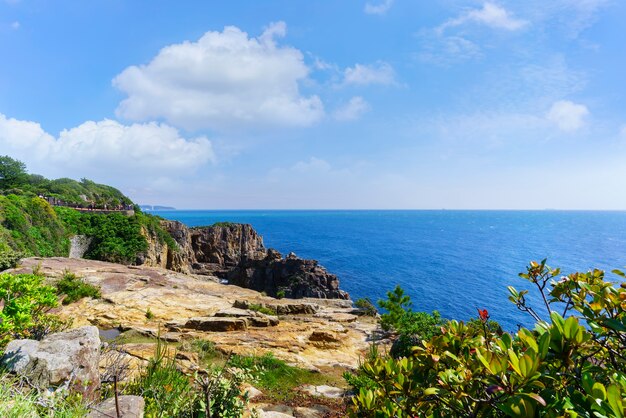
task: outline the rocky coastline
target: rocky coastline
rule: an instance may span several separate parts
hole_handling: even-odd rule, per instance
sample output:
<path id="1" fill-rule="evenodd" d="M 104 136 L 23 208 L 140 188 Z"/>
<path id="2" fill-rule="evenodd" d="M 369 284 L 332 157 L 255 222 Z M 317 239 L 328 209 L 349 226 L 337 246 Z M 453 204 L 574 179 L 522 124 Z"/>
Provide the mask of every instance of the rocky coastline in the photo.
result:
<path id="1" fill-rule="evenodd" d="M 180 222 L 164 220 L 160 224 L 177 243 L 178 248 L 171 248 L 147 231 L 143 231 L 149 243 L 149 249 L 137 259 L 137 264 L 168 269 L 173 271 L 191 274 L 213 276 L 226 280 L 231 284 L 263 292 L 271 297 L 338 299 L 349 300 L 349 295 L 340 289 L 338 277 L 330 273 L 315 260 L 302 259 L 291 253 L 284 258 L 276 249 L 268 249 L 264 246 L 263 239 L 249 224 L 221 223 L 204 227 L 189 228 Z"/>

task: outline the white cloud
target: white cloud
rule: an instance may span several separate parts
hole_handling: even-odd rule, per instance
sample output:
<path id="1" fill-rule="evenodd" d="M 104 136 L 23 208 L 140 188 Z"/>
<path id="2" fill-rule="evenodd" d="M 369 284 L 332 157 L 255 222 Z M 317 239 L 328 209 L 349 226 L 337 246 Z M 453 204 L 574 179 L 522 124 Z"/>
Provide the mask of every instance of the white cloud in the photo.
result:
<path id="1" fill-rule="evenodd" d="M 492 2 L 485 2 L 481 9 L 477 9 L 469 10 L 458 17 L 447 21 L 437 28 L 438 33 L 442 33 L 448 28 L 459 26 L 469 23 L 482 24 L 497 29 L 513 31 L 521 29 L 526 26 L 528 22 L 514 17 L 504 8 Z"/>
<path id="2" fill-rule="evenodd" d="M 379 84 L 384 85 L 388 85 L 395 84 L 395 73 L 391 65 L 382 61 L 377 62 L 377 63 L 369 65 L 357 64 L 353 67 L 346 68 L 344 72 L 344 84 L 363 85 Z"/>
<path id="3" fill-rule="evenodd" d="M 18 30 L 21 26 L 20 22 L 19 21 L 15 21 L 10 24 L 12 25 L 10 25 L 13 30 Z"/>
<path id="4" fill-rule="evenodd" d="M 351 98 L 348 103 L 341 107 L 335 110 L 334 115 L 335 119 L 342 121 L 351 121 L 359 119 L 361 116 L 370 110 L 370 104 L 360 96 L 356 96 Z"/>
<path id="5" fill-rule="evenodd" d="M 114 79 L 113 84 L 129 96 L 118 106 L 117 115 L 131 120 L 142 121 L 162 118 L 174 125 L 189 129 L 212 129 L 221 130 L 284 126 L 308 126 L 320 120 L 324 114 L 323 104 L 318 96 L 302 96 L 299 90 L 299 83 L 307 79 L 309 71 L 299 50 L 291 47 L 277 45 L 276 38 L 286 35 L 286 23 L 281 22 L 270 25 L 257 39 L 233 26 L 226 27 L 222 32 L 208 32 L 195 42 L 185 42 L 165 47 L 146 65 L 128 67 Z"/>
<path id="6" fill-rule="evenodd" d="M 124 125 L 112 120 L 105 120 L 98 122 L 88 121 L 74 128 L 62 131 L 57 138 L 44 131 L 38 123 L 13 119 L 0 114 L 0 148 L 2 152 L 25 162 L 31 172 L 52 176 L 92 177 L 101 181 L 134 179 L 147 182 L 156 177 L 179 176 L 214 160 L 214 154 L 210 141 L 204 137 L 185 139 L 180 136 L 178 130 L 170 126 L 154 123 Z"/>
<path id="7" fill-rule="evenodd" d="M 581 104 L 577 104 L 573 102 L 565 100 L 561 100 L 554 103 L 553 104 L 547 114 L 547 119 L 557 125 L 560 130 L 568 132 L 575 131 L 583 127 L 585 123 L 585 119 L 590 113 L 586 106 Z"/>
<path id="8" fill-rule="evenodd" d="M 446 36 L 444 37 L 436 37 L 429 41 L 425 42 L 424 49 L 418 56 L 420 60 L 438 65 L 447 66 L 457 63 L 480 57 L 482 55 L 480 47 L 473 42 L 460 36 Z"/>
<path id="9" fill-rule="evenodd" d="M 365 4 L 364 12 L 368 14 L 376 14 L 380 15 L 385 14 L 392 6 L 395 0 L 381 0 L 383 1 L 375 4 L 369 2 Z"/>

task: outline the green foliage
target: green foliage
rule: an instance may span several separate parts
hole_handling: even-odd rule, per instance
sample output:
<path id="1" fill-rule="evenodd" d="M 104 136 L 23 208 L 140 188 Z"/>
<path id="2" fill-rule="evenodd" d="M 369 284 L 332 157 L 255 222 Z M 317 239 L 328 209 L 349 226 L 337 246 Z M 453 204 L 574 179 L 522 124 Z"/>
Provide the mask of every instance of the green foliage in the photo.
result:
<path id="1" fill-rule="evenodd" d="M 121 205 L 131 205 L 132 201 L 118 190 L 110 186 L 98 184 L 86 179 L 78 181 L 66 178 L 54 180 L 49 180 L 40 175 L 32 174 L 27 174 L 25 164 L 6 156 L 0 156 L 0 194 L 13 194 L 22 196 L 33 197 L 40 195 L 58 199 L 68 204 L 75 205 L 86 205 L 90 204 L 96 207 L 102 207 L 106 206 L 112 208 Z"/>
<path id="2" fill-rule="evenodd" d="M 24 165 L 7 157 L 0 157 L 0 244 L 0 269 L 12 259 L 8 256 L 4 257 L 3 252 L 8 249 L 21 253 L 25 256 L 68 256 L 70 247 L 69 237 L 78 234 L 92 237 L 92 242 L 85 256 L 87 258 L 128 264 L 136 261 L 139 255 L 147 249 L 148 245 L 144 233 L 155 236 L 160 243 L 165 244 L 175 252 L 178 248 L 177 242 L 160 226 L 160 218 L 136 211 L 135 215 L 129 217 L 121 213 L 106 214 L 94 212 L 80 212 L 71 208 L 59 206 L 53 207 L 38 195 L 56 198 L 73 205 L 115 208 L 119 205 L 131 205 L 131 201 L 115 188 L 83 179 L 79 182 L 71 179 L 48 180 L 39 175 L 26 175 Z M 2 186 L 3 175 L 10 180 L 10 188 Z M 12 174 L 21 172 L 23 175 Z"/>
<path id="3" fill-rule="evenodd" d="M 273 315 L 273 316 L 277 315 L 276 310 L 259 304 L 250 304 L 248 307 L 249 310 L 255 311 L 264 314 L 269 315 Z"/>
<path id="4" fill-rule="evenodd" d="M 414 416 L 458 416 L 493 417 L 502 416 L 525 417 L 543 416 L 550 417 L 624 417 L 626 409 L 626 282 L 618 286 L 604 280 L 604 272 L 597 270 L 586 273 L 575 273 L 556 281 L 559 271 L 550 269 L 544 262 L 532 263 L 522 277 L 532 283 L 545 303 L 546 319 L 526 304 L 527 292 L 510 289 L 512 302 L 538 320 L 534 331 L 522 328 L 515 334 L 504 333 L 490 322 L 487 310 L 479 311 L 479 320 L 467 325 L 462 322 L 450 321 L 443 325 L 443 332 L 413 348 L 411 355 L 397 359 L 389 356 L 379 356 L 364 363 L 360 370 L 362 379 L 368 378 L 374 386 L 362 385 L 357 389 L 351 416 L 409 417 Z"/>
<path id="5" fill-rule="evenodd" d="M 0 350 L 11 340 L 17 338 L 29 338 L 40 339 L 48 333 L 58 330 L 63 324 L 55 317 L 46 313 L 49 309 L 58 305 L 54 287 L 43 284 L 43 277 L 35 275 L 24 274 L 14 275 L 6 273 L 0 275 L 0 304 L 2 308 L 0 315 Z"/>
<path id="6" fill-rule="evenodd" d="M 154 315 L 149 306 L 145 313 L 145 316 L 147 320 L 151 320 L 154 319 Z"/>
<path id="7" fill-rule="evenodd" d="M 66 391 L 56 391 L 52 393 L 45 392 L 41 392 L 31 388 L 12 376 L 5 374 L 0 374 L 0 416 L 4 418 L 29 418 L 33 417 L 50 418 L 82 418 L 87 414 L 88 408 L 79 395 L 75 394 L 71 394 Z"/>
<path id="8" fill-rule="evenodd" d="M 266 395 L 277 401 L 282 401 L 290 399 L 294 396 L 294 388 L 303 384 L 310 384 L 315 385 L 333 383 L 328 380 L 328 377 L 317 373 L 288 365 L 283 361 L 274 357 L 271 353 L 260 356 L 243 356 L 235 355 L 230 358 L 228 365 L 232 367 L 245 370 L 250 373 L 255 382 L 255 386 L 262 390 Z"/>
<path id="9" fill-rule="evenodd" d="M 137 212 L 136 216 L 140 224 L 151 234 L 157 237 L 158 241 L 162 244 L 166 244 L 168 247 L 174 251 L 178 250 L 178 245 L 169 233 L 163 229 L 160 222 L 163 218 L 156 216 Z"/>
<path id="10" fill-rule="evenodd" d="M 378 311 L 375 306 L 369 298 L 359 298 L 361 299 L 357 299 L 354 303 L 355 307 L 356 307 L 362 311 L 363 311 L 364 315 L 369 316 L 374 316 L 378 315 Z"/>
<path id="11" fill-rule="evenodd" d="M 441 326 L 443 322 L 439 313 L 435 311 L 431 314 L 424 312 L 418 312 L 406 311 L 400 318 L 396 325 L 398 334 L 398 338 L 393 344 L 389 354 L 393 357 L 397 358 L 410 355 L 413 347 L 419 345 L 422 340 L 429 340 L 436 335 L 441 334 Z"/>
<path id="12" fill-rule="evenodd" d="M 69 242 L 65 227 L 52 208 L 46 201 L 37 197 L 32 197 L 11 195 L 5 196 L 0 195 L 0 241 L 13 250 L 22 253 L 26 256 L 67 256 L 69 252 Z"/>
<path id="13" fill-rule="evenodd" d="M 175 359 L 168 355 L 168 348 L 158 340 L 154 356 L 149 362 L 146 368 L 141 374 L 128 388 L 129 392 L 136 395 L 143 396 L 146 403 L 145 413 L 147 417 L 160 417 L 164 418 L 177 417 L 206 417 L 208 408 L 212 417 L 220 418 L 233 418 L 242 416 L 248 401 L 246 396 L 241 392 L 241 386 L 249 376 L 244 372 L 225 368 L 205 370 L 202 374 L 188 376 L 178 370 Z"/>
<path id="14" fill-rule="evenodd" d="M 65 296 L 62 301 L 62 305 L 67 305 L 86 297 L 90 297 L 94 299 L 97 299 L 101 297 L 101 291 L 99 287 L 90 284 L 69 271 L 65 271 L 63 278 L 56 283 L 57 293 Z"/>
<path id="15" fill-rule="evenodd" d="M 0 190 L 14 188 L 22 184 L 27 180 L 26 167 L 24 163 L 13 159 L 8 156 L 0 156 Z"/>
<path id="16" fill-rule="evenodd" d="M 405 295 L 404 291 L 398 284 L 393 291 L 387 291 L 387 300 L 381 300 L 378 302 L 379 306 L 387 311 L 387 312 L 381 315 L 381 327 L 385 330 L 398 330 L 399 322 L 406 312 L 410 312 L 412 304 L 408 295 Z"/>
<path id="17" fill-rule="evenodd" d="M 74 234 L 86 235 L 92 237 L 92 242 L 84 258 L 127 264 L 134 262 L 139 254 L 147 249 L 148 244 L 141 232 L 142 228 L 141 217 L 136 215 L 130 217 L 120 213 L 102 214 L 97 213 L 81 212 L 68 208 L 56 207 L 56 212 L 70 231 Z"/>
<path id="18" fill-rule="evenodd" d="M 201 398 L 193 385 L 192 380 L 177 369 L 175 360 L 167 356 L 167 347 L 159 342 L 156 347 L 155 355 L 149 362 L 145 370 L 129 387 L 129 392 L 134 395 L 143 396 L 146 403 L 146 417 L 193 417 L 197 416 L 196 412 L 201 409 L 199 403 Z"/>
<path id="19" fill-rule="evenodd" d="M 276 292 L 276 297 L 277 299 L 281 299 L 285 298 L 286 294 L 285 290 L 281 289 Z"/>
<path id="20" fill-rule="evenodd" d="M 0 271 L 16 267 L 20 259 L 23 257 L 22 254 L 12 250 L 6 244 L 2 243 L 0 246 Z"/>

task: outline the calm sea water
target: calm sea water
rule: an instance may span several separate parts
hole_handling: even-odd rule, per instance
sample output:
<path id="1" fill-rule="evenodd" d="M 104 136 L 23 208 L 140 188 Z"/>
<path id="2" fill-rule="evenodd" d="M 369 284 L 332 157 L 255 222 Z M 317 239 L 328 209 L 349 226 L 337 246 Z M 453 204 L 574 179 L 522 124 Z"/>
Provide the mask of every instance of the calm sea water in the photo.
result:
<path id="1" fill-rule="evenodd" d="M 249 223 L 262 235 L 266 246 L 275 248 L 285 254 L 293 250 L 299 257 L 316 259 L 331 272 L 339 277 L 342 289 L 348 291 L 353 299 L 368 297 L 375 301 L 385 297 L 385 293 L 399 283 L 412 298 L 415 309 L 426 311 L 438 310 L 445 318 L 466 319 L 476 316 L 476 308 L 488 309 L 492 318 L 498 321 L 508 330 L 514 330 L 517 324 L 532 325 L 528 317 L 518 311 L 508 300 L 507 284 L 522 289 L 531 285 L 517 276 L 531 260 L 548 259 L 548 265 L 562 268 L 563 273 L 597 268 L 609 270 L 626 267 L 626 212 L 548 211 L 162 211 L 155 213 L 165 218 L 181 221 L 189 226 L 207 225 L 221 221 Z M 538 307 L 538 295 L 531 292 L 528 298 Z M 618 277 L 609 275 L 616 282 Z"/>

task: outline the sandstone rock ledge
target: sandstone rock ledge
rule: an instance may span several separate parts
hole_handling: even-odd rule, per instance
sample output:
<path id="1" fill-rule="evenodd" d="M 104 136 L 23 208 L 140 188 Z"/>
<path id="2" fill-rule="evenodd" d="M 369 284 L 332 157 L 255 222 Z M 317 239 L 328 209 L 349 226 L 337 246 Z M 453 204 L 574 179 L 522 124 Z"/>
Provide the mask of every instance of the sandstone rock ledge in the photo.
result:
<path id="1" fill-rule="evenodd" d="M 101 329 L 136 330 L 145 335 L 156 335 L 158 331 L 168 341 L 179 341 L 183 339 L 202 339 L 212 341 L 218 350 L 225 352 L 260 355 L 271 351 L 276 357 L 298 366 L 318 370 L 337 367 L 354 368 L 368 347 L 368 337 L 376 329 L 376 322 L 370 318 L 354 316 L 350 301 L 325 299 L 273 299 L 256 291 L 231 285 L 223 285 L 215 278 L 178 273 L 160 268 L 128 266 L 89 260 L 62 258 L 29 258 L 22 260 L 22 266 L 15 272 L 31 272 L 36 266 L 50 280 L 59 279 L 67 269 L 90 283 L 101 287 L 102 298 L 98 300 L 86 299 L 57 309 L 60 316 L 73 319 L 73 326 L 94 325 Z M 249 310 L 255 305 L 264 306 L 278 313 L 278 317 Z"/>

